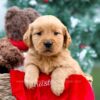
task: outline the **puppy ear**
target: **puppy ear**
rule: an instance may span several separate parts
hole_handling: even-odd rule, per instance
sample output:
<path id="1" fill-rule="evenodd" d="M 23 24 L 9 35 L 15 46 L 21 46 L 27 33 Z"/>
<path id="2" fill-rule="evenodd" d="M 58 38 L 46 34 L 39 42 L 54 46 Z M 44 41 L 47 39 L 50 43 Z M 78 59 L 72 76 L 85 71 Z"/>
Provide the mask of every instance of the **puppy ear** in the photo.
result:
<path id="1" fill-rule="evenodd" d="M 71 43 L 72 42 L 71 37 L 66 27 L 64 25 L 64 48 L 68 48 Z"/>
<path id="2" fill-rule="evenodd" d="M 31 25 L 32 24 L 30 24 L 26 32 L 23 37 L 24 42 L 25 42 L 28 47 L 32 47 L 32 38 L 31 40 L 32 36 L 32 33 L 33 29 Z"/>

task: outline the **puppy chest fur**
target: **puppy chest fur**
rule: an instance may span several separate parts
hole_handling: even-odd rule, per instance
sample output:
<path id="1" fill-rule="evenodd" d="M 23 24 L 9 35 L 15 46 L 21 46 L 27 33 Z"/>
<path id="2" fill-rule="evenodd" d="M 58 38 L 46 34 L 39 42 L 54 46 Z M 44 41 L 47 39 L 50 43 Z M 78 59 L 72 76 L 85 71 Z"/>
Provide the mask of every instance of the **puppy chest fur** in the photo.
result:
<path id="1" fill-rule="evenodd" d="M 30 49 L 26 57 L 25 61 L 25 65 L 26 67 L 30 65 L 33 65 L 34 68 L 34 65 L 39 68 L 40 72 L 42 72 L 46 74 L 48 74 L 52 72 L 55 68 L 60 67 L 71 67 L 75 69 L 76 70 L 77 68 L 77 72 L 80 72 L 81 70 L 78 64 L 70 55 L 69 51 L 67 50 L 62 51 L 62 52 L 55 56 L 52 56 L 48 57 L 40 55 L 35 52 L 31 49 Z M 74 66 L 75 64 L 75 68 Z"/>

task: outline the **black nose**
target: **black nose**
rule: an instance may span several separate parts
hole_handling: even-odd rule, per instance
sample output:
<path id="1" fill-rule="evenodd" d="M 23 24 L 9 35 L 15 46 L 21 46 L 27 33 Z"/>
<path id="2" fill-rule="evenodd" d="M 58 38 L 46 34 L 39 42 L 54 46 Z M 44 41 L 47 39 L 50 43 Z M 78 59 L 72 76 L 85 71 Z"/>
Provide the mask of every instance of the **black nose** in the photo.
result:
<path id="1" fill-rule="evenodd" d="M 44 43 L 45 47 L 47 48 L 51 48 L 52 44 L 52 41 L 47 41 L 45 42 Z"/>

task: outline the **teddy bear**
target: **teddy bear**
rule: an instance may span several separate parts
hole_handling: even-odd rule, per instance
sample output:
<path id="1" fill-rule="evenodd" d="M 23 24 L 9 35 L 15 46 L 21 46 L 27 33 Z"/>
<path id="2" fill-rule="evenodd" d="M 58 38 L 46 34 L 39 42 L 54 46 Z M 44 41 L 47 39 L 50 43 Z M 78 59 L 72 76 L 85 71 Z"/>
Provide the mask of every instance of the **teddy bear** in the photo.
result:
<path id="1" fill-rule="evenodd" d="M 8 10 L 5 17 L 5 28 L 7 35 L 7 36 L 12 44 L 20 49 L 20 50 L 25 51 L 28 49 L 28 48 L 23 41 L 23 36 L 27 29 L 29 24 L 33 22 L 34 20 L 40 16 L 40 14 L 35 10 L 31 8 L 27 8 L 21 9 L 15 6 L 13 7 L 12 7 L 9 9 Z"/>
<path id="2" fill-rule="evenodd" d="M 29 24 L 33 22 L 36 18 L 40 16 L 40 14 L 35 10 L 31 8 L 27 8 L 21 9 L 18 7 L 14 6 L 10 8 L 9 8 L 7 12 L 6 11 L 5 20 L 5 24 L 6 36 L 4 38 L 0 39 L 0 73 L 7 73 L 11 70 L 9 69 L 13 69 L 23 65 L 23 63 L 24 57 L 23 52 L 27 51 L 28 49 L 27 45 L 23 42 L 23 36 L 27 29 Z"/>

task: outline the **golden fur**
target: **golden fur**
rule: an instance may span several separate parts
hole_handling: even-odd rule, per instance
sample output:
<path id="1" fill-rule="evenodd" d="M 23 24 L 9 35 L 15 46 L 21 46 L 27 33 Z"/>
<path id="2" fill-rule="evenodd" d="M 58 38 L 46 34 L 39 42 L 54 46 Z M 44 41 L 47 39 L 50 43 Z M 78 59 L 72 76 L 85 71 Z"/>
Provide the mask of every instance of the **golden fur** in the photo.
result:
<path id="1" fill-rule="evenodd" d="M 68 48 L 71 42 L 71 38 L 68 32 L 66 27 L 64 26 L 60 20 L 53 16 L 49 15 L 45 15 L 38 18 L 31 24 L 30 24 L 28 29 L 24 36 L 24 40 L 27 45 L 29 46 L 29 50 L 25 59 L 24 66 L 25 64 L 25 77 L 24 82 L 27 88 L 31 88 L 34 86 L 36 86 L 38 80 L 39 74 L 40 71 L 46 74 L 51 74 L 51 88 L 54 94 L 59 95 L 63 92 L 64 88 L 64 83 L 66 79 L 69 75 L 74 74 L 82 74 L 83 76 L 83 73 L 78 63 L 71 57 L 70 53 L 67 48 Z M 46 47 L 45 49 L 44 42 L 48 40 L 52 41 L 52 48 L 48 51 Z"/>

